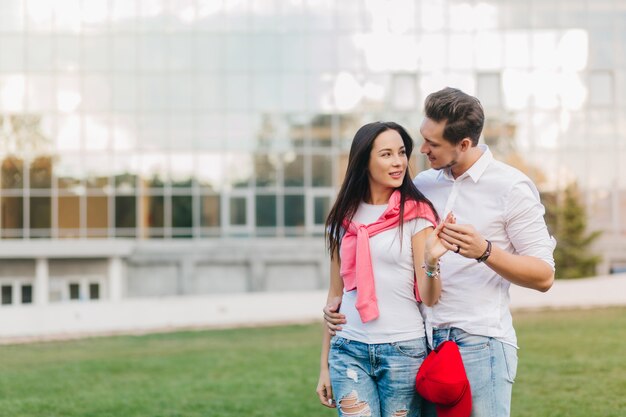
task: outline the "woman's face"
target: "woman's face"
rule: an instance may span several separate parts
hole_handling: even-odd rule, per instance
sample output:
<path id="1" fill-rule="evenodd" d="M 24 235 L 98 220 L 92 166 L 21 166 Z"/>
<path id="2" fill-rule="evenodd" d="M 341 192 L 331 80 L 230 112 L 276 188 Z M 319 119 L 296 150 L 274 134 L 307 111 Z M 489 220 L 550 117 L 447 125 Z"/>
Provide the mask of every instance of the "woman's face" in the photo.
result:
<path id="1" fill-rule="evenodd" d="M 390 129 L 378 135 L 374 141 L 370 155 L 368 167 L 368 172 L 370 187 L 372 191 L 372 195 L 376 192 L 383 192 L 400 187 L 405 176 L 408 164 L 408 160 L 404 144 L 400 135 L 397 131 Z"/>

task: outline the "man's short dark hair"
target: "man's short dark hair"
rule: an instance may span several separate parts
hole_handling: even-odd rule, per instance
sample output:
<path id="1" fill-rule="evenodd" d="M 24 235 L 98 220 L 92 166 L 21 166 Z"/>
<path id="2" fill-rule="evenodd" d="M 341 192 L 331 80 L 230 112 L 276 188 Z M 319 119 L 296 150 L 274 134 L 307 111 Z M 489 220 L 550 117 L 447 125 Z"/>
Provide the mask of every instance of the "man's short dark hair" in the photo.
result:
<path id="1" fill-rule="evenodd" d="M 465 93 L 458 89 L 448 87 L 428 95 L 425 102 L 425 116 L 437 122 L 447 121 L 443 133 L 443 138 L 455 145 L 468 136 L 471 139 L 473 146 L 477 146 L 484 124 L 484 112 L 480 101 L 476 98 Z"/>

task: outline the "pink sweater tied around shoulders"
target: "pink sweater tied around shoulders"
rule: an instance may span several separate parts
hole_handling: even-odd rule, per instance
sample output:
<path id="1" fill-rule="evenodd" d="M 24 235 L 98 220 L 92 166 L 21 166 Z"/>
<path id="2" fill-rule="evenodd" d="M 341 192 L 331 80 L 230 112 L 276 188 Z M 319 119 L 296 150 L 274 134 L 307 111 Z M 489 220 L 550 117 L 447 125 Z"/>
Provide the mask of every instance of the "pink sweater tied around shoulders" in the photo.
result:
<path id="1" fill-rule="evenodd" d="M 387 230 L 398 227 L 400 219 L 400 192 L 397 190 L 392 193 L 385 211 L 376 222 L 366 225 L 351 221 L 345 221 L 344 226 L 346 231 L 340 246 L 340 253 L 341 265 L 340 274 L 343 280 L 345 291 L 357 290 L 356 307 L 363 323 L 376 319 L 379 315 L 369 243 L 370 237 Z M 429 221 L 436 227 L 437 223 L 432 208 L 426 203 L 413 200 L 406 200 L 404 206 L 404 222 L 418 218 L 423 218 Z M 418 290 L 417 283 L 415 283 L 415 295 L 417 300 L 421 302 Z"/>

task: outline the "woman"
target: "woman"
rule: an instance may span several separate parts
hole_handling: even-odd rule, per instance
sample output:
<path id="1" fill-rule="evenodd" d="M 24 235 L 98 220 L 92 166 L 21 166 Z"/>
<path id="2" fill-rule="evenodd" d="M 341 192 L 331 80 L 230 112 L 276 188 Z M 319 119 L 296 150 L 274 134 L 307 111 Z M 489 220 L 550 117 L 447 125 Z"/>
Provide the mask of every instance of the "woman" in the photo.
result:
<path id="1" fill-rule="evenodd" d="M 424 325 L 416 299 L 430 305 L 436 303 L 442 290 L 438 278 L 438 260 L 446 251 L 437 236 L 443 225 L 437 226 L 437 215 L 432 205 L 416 188 L 408 171 L 408 163 L 414 143 L 403 127 L 393 122 L 376 122 L 360 127 L 352 142 L 346 175 L 336 201 L 327 218 L 327 242 L 331 258 L 331 278 L 328 301 L 341 296 L 341 312 L 346 315 L 347 324 L 331 339 L 328 331 L 324 334 L 317 394 L 326 407 L 337 407 L 340 416 L 413 417 L 420 415 L 421 399 L 415 392 L 415 376 L 427 352 Z"/>

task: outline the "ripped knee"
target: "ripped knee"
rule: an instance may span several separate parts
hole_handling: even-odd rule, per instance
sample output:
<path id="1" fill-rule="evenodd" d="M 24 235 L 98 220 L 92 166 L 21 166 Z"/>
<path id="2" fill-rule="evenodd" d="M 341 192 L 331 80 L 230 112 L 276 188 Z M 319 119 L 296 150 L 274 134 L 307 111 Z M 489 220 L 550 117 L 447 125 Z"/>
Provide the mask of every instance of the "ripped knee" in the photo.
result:
<path id="1" fill-rule="evenodd" d="M 339 407 L 341 411 L 342 415 L 346 416 L 355 417 L 364 417 L 371 416 L 371 412 L 369 404 L 365 401 L 360 401 L 356 390 L 354 390 L 342 397 L 338 402 Z"/>

